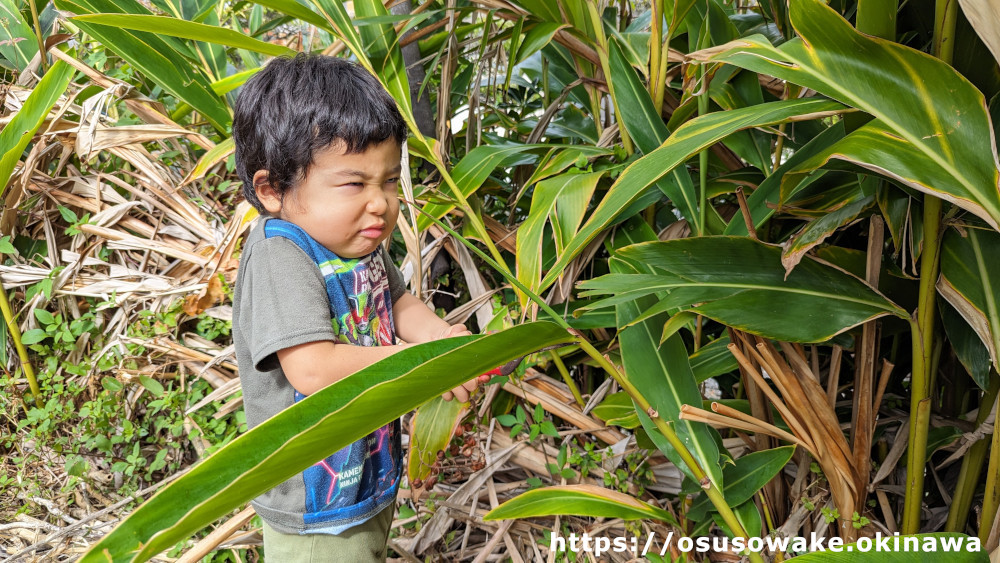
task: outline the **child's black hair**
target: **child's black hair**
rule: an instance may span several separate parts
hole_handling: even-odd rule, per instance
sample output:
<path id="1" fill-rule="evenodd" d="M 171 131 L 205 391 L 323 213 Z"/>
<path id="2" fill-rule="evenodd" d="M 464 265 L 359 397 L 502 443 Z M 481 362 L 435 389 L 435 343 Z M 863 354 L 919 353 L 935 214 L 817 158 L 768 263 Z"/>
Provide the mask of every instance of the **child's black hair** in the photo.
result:
<path id="1" fill-rule="evenodd" d="M 232 134 L 235 144 L 236 170 L 243 184 L 243 195 L 259 212 L 266 213 L 256 194 L 252 179 L 257 170 L 267 170 L 270 185 L 282 195 L 304 178 L 313 162 L 315 153 L 336 142 L 344 143 L 347 153 L 356 154 L 391 138 L 401 145 L 407 137 L 407 127 L 393 99 L 373 75 L 362 67 L 343 59 L 301 53 L 293 58 L 276 58 L 244 84 L 235 104 Z"/>

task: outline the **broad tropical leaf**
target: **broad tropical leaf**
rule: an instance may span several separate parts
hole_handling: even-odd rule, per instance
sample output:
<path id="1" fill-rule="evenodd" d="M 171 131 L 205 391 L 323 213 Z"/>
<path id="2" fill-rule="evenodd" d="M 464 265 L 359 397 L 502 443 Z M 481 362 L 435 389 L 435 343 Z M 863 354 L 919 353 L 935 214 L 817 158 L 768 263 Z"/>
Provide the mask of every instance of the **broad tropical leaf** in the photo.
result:
<path id="1" fill-rule="evenodd" d="M 822 0 L 800 0 L 790 4 L 791 20 L 800 37 L 774 48 L 763 36 L 741 39 L 691 55 L 698 60 L 731 64 L 801 85 L 868 113 L 877 118 L 797 169 L 805 173 L 835 157 L 890 177 L 906 185 L 951 202 L 978 215 L 995 228 L 1000 230 L 1000 177 L 992 129 L 983 94 L 951 66 L 931 56 L 895 43 L 861 34 Z M 782 181 L 791 187 L 801 179 L 800 175 L 789 175 Z"/>
<path id="2" fill-rule="evenodd" d="M 642 196 L 650 186 L 693 155 L 717 142 L 735 131 L 783 122 L 812 119 L 839 113 L 846 109 L 843 105 L 826 100 L 814 99 L 798 99 L 770 103 L 729 111 L 712 113 L 692 120 L 679 127 L 663 145 L 630 165 L 619 177 L 564 253 L 546 275 L 541 284 L 542 290 L 552 284 L 570 261 L 580 252 L 602 231 L 612 224 L 619 215 Z"/>
<path id="3" fill-rule="evenodd" d="M 656 416 L 671 423 L 678 436 L 714 484 L 722 489 L 723 475 L 719 460 L 719 450 L 713 434 L 714 430 L 703 423 L 681 420 L 679 416 L 682 404 L 701 405 L 702 398 L 688 361 L 688 353 L 679 334 L 674 334 L 661 345 L 662 328 L 669 315 L 664 313 L 618 331 L 625 376 L 648 401 Z M 645 430 L 671 461 L 693 480 L 697 480 L 675 449 L 667 443 L 652 421 L 650 413 L 638 413 Z M 656 301 L 655 297 L 646 296 L 619 304 L 616 309 L 618 327 L 625 326 Z M 625 271 L 630 267 L 618 260 L 612 260 L 611 267 L 613 272 Z"/>
<path id="4" fill-rule="evenodd" d="M 539 322 L 521 325 L 493 335 L 448 339 L 411 347 L 352 375 L 306 398 L 241 436 L 156 494 L 88 552 L 81 561 L 143 561 L 184 539 L 226 513 L 303 470 L 315 462 L 397 418 L 417 405 L 499 365 L 545 346 L 571 342 L 575 338 L 556 324 Z"/>
<path id="5" fill-rule="evenodd" d="M 952 229 L 947 232 L 942 243 L 941 256 L 941 274 L 937 286 L 939 293 L 948 300 L 975 331 L 987 348 L 995 368 L 1000 370 L 998 355 L 1000 351 L 1000 263 L 997 259 L 997 250 L 1000 246 L 1000 233 L 971 227 L 965 229 L 965 236 Z"/>
<path id="6" fill-rule="evenodd" d="M 55 63 L 33 89 L 21 108 L 0 131 L 0 195 L 4 192 L 16 165 L 23 155 L 24 151 L 60 96 L 62 96 L 75 72 L 71 66 L 60 60 Z"/>
<path id="7" fill-rule="evenodd" d="M 427 478 L 437 458 L 437 452 L 447 449 L 456 427 L 467 405 L 457 400 L 445 400 L 439 396 L 420 406 L 413 415 L 407 466 L 408 480 L 411 484 Z"/>
<path id="8" fill-rule="evenodd" d="M 698 304 L 690 309 L 726 325 L 773 339 L 798 342 L 820 342 L 869 320 L 890 314 L 908 320 L 908 313 L 857 277 L 830 265 L 807 257 L 785 278 L 780 248 L 744 238 L 726 237 L 701 237 L 661 242 L 636 244 L 619 251 L 619 256 L 631 262 L 641 262 L 663 271 L 655 275 L 627 274 L 611 274 L 581 283 L 580 287 L 591 290 L 583 295 L 610 294 L 615 296 L 590 306 L 597 308 L 657 292 L 668 292 L 658 307 L 686 307 Z"/>
<path id="9" fill-rule="evenodd" d="M 629 520 L 652 519 L 679 525 L 669 512 L 636 499 L 629 495 L 591 485 L 565 485 L 537 489 L 526 492 L 502 504 L 488 513 L 482 518 L 486 521 L 556 515 L 574 515 L 594 517 L 619 518 Z"/>

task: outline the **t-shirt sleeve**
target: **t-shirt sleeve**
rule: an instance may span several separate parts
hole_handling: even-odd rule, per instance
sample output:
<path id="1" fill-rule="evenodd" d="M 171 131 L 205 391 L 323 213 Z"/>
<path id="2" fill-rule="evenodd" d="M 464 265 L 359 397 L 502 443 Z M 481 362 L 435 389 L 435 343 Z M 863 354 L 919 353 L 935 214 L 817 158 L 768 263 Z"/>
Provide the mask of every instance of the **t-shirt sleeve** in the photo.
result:
<path id="1" fill-rule="evenodd" d="M 380 246 L 388 280 L 391 297 L 391 300 L 394 304 L 403 294 L 407 292 L 406 285 L 402 273 L 393 261 L 384 247 Z"/>
<path id="2" fill-rule="evenodd" d="M 280 236 L 256 242 L 248 261 L 240 267 L 245 269 L 242 282 L 240 329 L 245 336 L 255 368 L 264 371 L 276 368 L 277 351 L 308 342 L 338 339 L 331 321 L 325 283 L 317 266 L 294 242 Z"/>

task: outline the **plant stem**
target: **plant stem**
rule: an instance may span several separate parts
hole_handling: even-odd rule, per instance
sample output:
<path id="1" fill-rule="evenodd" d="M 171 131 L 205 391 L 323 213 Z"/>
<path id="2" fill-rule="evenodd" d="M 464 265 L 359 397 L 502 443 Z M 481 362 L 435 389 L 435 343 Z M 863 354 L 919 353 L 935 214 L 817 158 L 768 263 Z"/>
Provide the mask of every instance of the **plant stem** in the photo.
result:
<path id="1" fill-rule="evenodd" d="M 997 481 L 1000 477 L 1000 432 L 995 427 L 991 443 L 991 453 L 986 478 L 986 486 L 978 533 L 981 542 L 986 543 L 990 534 L 1000 503 L 1000 488 Z"/>
<path id="2" fill-rule="evenodd" d="M 963 532 L 967 523 L 970 509 L 985 459 L 987 450 L 991 442 L 984 438 L 979 440 L 971 447 L 963 458 L 961 467 L 944 531 L 953 532 Z M 993 377 L 990 381 L 990 385 L 982 397 L 977 414 L 976 423 L 977 428 L 984 423 L 991 411 L 1000 390 L 1000 377 Z M 987 489 L 991 482 L 987 481 Z"/>
<path id="3" fill-rule="evenodd" d="M 577 404 L 582 408 L 586 404 L 574 380 L 573 380 L 559 354 L 554 350 L 550 350 L 549 352 L 553 362 L 557 368 L 566 384 L 569 388 Z"/>
<path id="4" fill-rule="evenodd" d="M 695 459 L 693 455 L 675 433 L 669 423 L 659 416 L 651 417 L 657 428 L 678 452 L 684 462 L 706 490 L 706 494 L 726 524 L 734 533 L 744 537 L 748 535 L 731 508 L 726 502 L 721 491 L 716 484 L 711 481 Z M 522 291 L 543 310 L 551 316 L 552 320 L 568 331 L 572 330 L 568 323 L 560 316 L 540 297 L 513 276 L 499 269 L 492 259 L 446 225 L 431 216 L 426 215 L 435 223 L 504 275 L 510 283 Z M 649 402 L 616 367 L 585 338 L 578 334 L 577 344 L 609 374 L 632 399 L 638 407 L 648 413 L 651 409 Z M 752 551 L 748 557 L 755 563 L 763 563 L 761 556 Z M 421 213 L 427 213 L 417 208 Z"/>
<path id="5" fill-rule="evenodd" d="M 5 290 L 0 286 L 0 308 L 9 333 L 13 341 L 21 363 L 22 370 L 27 380 L 36 406 L 42 408 L 41 394 L 33 368 L 28 357 L 27 351 L 21 339 L 21 332 L 16 322 Z"/>
<path id="6" fill-rule="evenodd" d="M 928 194 L 924 198 L 923 222 L 924 228 L 916 320 L 911 322 L 913 365 L 911 384 L 910 420 L 904 510 L 901 533 L 914 534 L 919 532 L 931 397 L 931 374 L 934 334 L 936 288 L 935 284 L 938 279 L 942 201 Z M 934 56 L 948 64 L 952 62 L 957 3 L 953 0 L 937 0 L 935 13 Z"/>
<path id="7" fill-rule="evenodd" d="M 48 64 L 41 27 L 35 0 L 28 0 L 33 21 L 33 24 L 39 51 L 39 57 L 43 74 L 48 68 Z"/>

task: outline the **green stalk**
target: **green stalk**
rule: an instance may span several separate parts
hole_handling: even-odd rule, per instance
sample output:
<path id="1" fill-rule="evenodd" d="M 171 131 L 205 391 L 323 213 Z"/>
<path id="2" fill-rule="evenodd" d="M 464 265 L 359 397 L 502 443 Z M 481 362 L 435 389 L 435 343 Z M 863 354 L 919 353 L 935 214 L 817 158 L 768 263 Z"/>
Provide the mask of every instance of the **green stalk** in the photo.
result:
<path id="1" fill-rule="evenodd" d="M 947 521 L 945 527 L 945 531 L 952 532 L 963 532 L 965 528 L 976 489 L 985 459 L 987 450 L 991 441 L 984 438 L 979 440 L 971 447 L 963 458 Z M 993 377 L 990 382 L 990 386 L 982 396 L 976 419 L 976 427 L 981 426 L 989 414 L 996 401 L 1000 387 L 1000 377 Z M 991 485 L 988 479 L 987 488 Z"/>
<path id="2" fill-rule="evenodd" d="M 1000 477 L 1000 455 L 997 455 L 1000 450 L 1000 431 L 995 427 L 991 443 L 991 453 L 986 478 L 986 487 L 978 532 L 978 536 L 981 542 L 985 544 L 990 534 L 1000 503 L 1000 488 L 997 481 Z"/>
<path id="3" fill-rule="evenodd" d="M 704 489 L 708 497 L 726 524 L 735 534 L 744 537 L 748 535 L 731 508 L 726 502 L 721 490 L 710 479 L 689 450 L 673 430 L 669 423 L 659 416 L 651 417 L 657 428 L 672 445 Z M 513 276 L 509 276 L 484 253 L 448 226 L 428 214 L 431 221 L 447 232 L 504 275 L 510 283 L 523 292 L 551 317 L 553 321 L 568 331 L 572 331 L 570 325 L 539 296 L 534 293 Z M 652 407 L 648 401 L 616 367 L 587 340 L 578 333 L 577 343 L 600 367 L 606 371 L 633 400 L 638 408 L 650 413 Z M 753 563 L 764 563 L 762 558 L 758 553 L 750 552 L 749 557 Z"/>
<path id="4" fill-rule="evenodd" d="M 43 73 L 48 70 L 48 63 L 42 35 L 42 31 L 40 27 L 40 22 L 35 0 L 29 0 L 29 4 L 33 22 L 34 29 L 39 50 L 39 55 L 41 66 Z"/>
<path id="5" fill-rule="evenodd" d="M 557 368 L 566 384 L 574 397 L 575 402 L 582 408 L 587 404 L 584 401 L 577 385 L 570 375 L 566 367 L 558 353 L 554 350 L 550 350 L 549 353 L 553 362 Z"/>
<path id="6" fill-rule="evenodd" d="M 21 332 L 16 322 L 5 290 L 0 287 L 0 308 L 9 333 L 13 341 L 21 363 L 22 370 L 29 384 L 35 404 L 38 408 L 42 408 L 41 393 L 34 371 L 28 357 L 27 351 L 21 340 Z"/>
<path id="7" fill-rule="evenodd" d="M 904 508 L 901 530 L 901 534 L 916 534 L 919 530 L 931 400 L 931 373 L 934 336 L 936 284 L 939 270 L 942 201 L 935 197 L 925 194 L 923 216 L 924 230 L 916 320 L 911 322 L 913 365 L 911 385 L 910 421 Z M 952 62 L 957 5 L 953 0 L 937 0 L 935 15 L 934 55 L 947 64 Z"/>
<path id="8" fill-rule="evenodd" d="M 649 81 L 648 88 L 651 98 L 654 102 L 654 109 L 659 107 L 655 105 L 659 90 L 664 86 L 657 81 L 659 74 L 660 59 L 663 49 L 663 18 L 664 0 L 652 0 L 651 5 L 652 21 L 649 45 Z"/>

